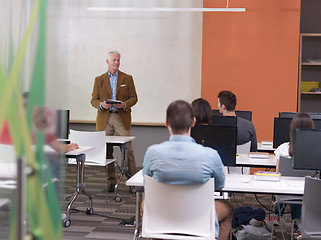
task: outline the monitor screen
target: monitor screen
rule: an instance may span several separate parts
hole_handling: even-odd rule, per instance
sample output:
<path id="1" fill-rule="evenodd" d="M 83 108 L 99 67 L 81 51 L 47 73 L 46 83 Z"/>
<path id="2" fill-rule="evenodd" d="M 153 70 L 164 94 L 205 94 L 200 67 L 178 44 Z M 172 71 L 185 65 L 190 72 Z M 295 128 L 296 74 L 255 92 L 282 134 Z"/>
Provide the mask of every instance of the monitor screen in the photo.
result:
<path id="1" fill-rule="evenodd" d="M 252 111 L 246 111 L 236 110 L 235 112 L 236 116 L 246 119 L 250 121 L 252 121 Z M 213 117 L 214 116 L 222 116 L 222 114 L 218 111 L 220 110 L 212 110 Z"/>
<path id="2" fill-rule="evenodd" d="M 273 142 L 273 148 L 276 148 L 283 143 L 291 141 L 290 140 L 290 126 L 292 119 L 290 118 L 279 118 L 275 117 L 274 119 L 274 123 Z"/>
<path id="3" fill-rule="evenodd" d="M 282 118 L 291 118 L 292 119 L 297 112 L 279 112 L 279 117 Z"/>
<path id="4" fill-rule="evenodd" d="M 277 148 L 280 145 L 285 142 L 289 142 L 290 140 L 290 127 L 292 119 L 293 118 L 276 118 L 278 117 L 274 118 L 274 124 L 273 143 L 273 148 Z M 316 129 L 321 129 L 321 119 L 313 119 L 315 126 Z"/>
<path id="5" fill-rule="evenodd" d="M 297 169 L 310 170 L 314 170 L 321 171 L 321 129 L 295 129 L 294 135 L 293 156 L 293 168 Z"/>
<path id="6" fill-rule="evenodd" d="M 191 130 L 191 135 L 197 143 L 210 147 L 218 151 L 224 165 L 225 166 L 236 166 L 236 157 L 237 135 L 237 127 L 227 126 L 223 126 L 201 125 L 195 125 Z"/>
<path id="7" fill-rule="evenodd" d="M 58 139 L 68 139 L 69 135 L 69 119 L 70 111 L 68 110 L 56 110 L 56 119 L 55 134 Z"/>
<path id="8" fill-rule="evenodd" d="M 279 112 L 279 117 L 282 118 L 291 118 L 291 120 L 294 116 L 295 114 L 296 116 L 297 112 Z M 316 113 L 308 112 L 308 113 L 311 117 L 313 119 L 321 119 L 321 113 Z"/>
<path id="9" fill-rule="evenodd" d="M 237 126 L 237 118 L 233 116 L 217 116 L 213 115 L 212 118 L 212 120 L 211 125 L 218 126 Z"/>

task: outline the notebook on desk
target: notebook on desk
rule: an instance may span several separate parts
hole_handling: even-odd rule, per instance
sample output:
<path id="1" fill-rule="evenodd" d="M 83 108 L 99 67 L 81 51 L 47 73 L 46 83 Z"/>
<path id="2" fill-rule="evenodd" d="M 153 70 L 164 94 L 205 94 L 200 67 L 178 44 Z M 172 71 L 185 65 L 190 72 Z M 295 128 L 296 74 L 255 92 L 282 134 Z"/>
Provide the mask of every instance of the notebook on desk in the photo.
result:
<path id="1" fill-rule="evenodd" d="M 250 152 L 249 155 L 250 158 L 256 158 L 265 159 L 269 159 L 270 155 L 269 153 L 261 152 Z"/>

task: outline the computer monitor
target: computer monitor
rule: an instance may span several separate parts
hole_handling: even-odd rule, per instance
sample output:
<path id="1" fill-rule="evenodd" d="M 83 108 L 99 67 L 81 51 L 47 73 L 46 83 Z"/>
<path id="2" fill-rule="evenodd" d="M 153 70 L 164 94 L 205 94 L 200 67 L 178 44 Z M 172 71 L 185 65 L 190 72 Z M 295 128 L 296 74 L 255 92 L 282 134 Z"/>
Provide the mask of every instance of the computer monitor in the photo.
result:
<path id="1" fill-rule="evenodd" d="M 233 116 L 214 116 L 213 114 L 212 119 L 211 125 L 218 126 L 237 126 L 237 118 Z"/>
<path id="2" fill-rule="evenodd" d="M 236 110 L 235 112 L 236 116 L 243 118 L 247 120 L 252 121 L 252 111 L 248 111 Z M 212 110 L 213 117 L 214 116 L 222 116 L 222 114 L 218 111 L 220 110 L 214 110 L 216 109 Z"/>
<path id="3" fill-rule="evenodd" d="M 292 119 L 293 118 L 296 113 L 297 115 L 297 112 L 279 112 L 279 118 L 291 118 Z"/>
<path id="4" fill-rule="evenodd" d="M 293 118 L 281 118 L 275 117 L 274 120 L 274 124 L 273 143 L 273 148 L 277 148 L 280 145 L 285 142 L 289 142 L 290 140 L 290 127 L 292 119 Z M 316 129 L 321 129 L 321 119 L 313 119 L 315 126 Z"/>
<path id="5" fill-rule="evenodd" d="M 56 110 L 56 121 L 55 130 L 55 134 L 58 139 L 68 139 L 69 137 L 69 126 L 70 110 Z"/>
<path id="6" fill-rule="evenodd" d="M 223 162 L 224 166 L 236 166 L 236 157 L 237 135 L 237 127 L 229 126 L 224 126 L 202 125 L 195 125 L 191 130 L 191 135 L 197 143 L 210 147 L 216 150 L 219 154 Z"/>
<path id="7" fill-rule="evenodd" d="M 313 170 L 320 171 L 321 169 L 321 129 L 295 129 L 294 135 L 293 156 L 293 169 L 309 170 Z"/>
<path id="8" fill-rule="evenodd" d="M 292 119 L 297 113 L 298 112 L 279 112 L 279 117 L 282 118 L 290 118 Z M 321 119 L 321 113 L 317 113 L 309 112 L 308 113 L 311 117 L 313 119 Z"/>
<path id="9" fill-rule="evenodd" d="M 273 148 L 277 148 L 280 145 L 285 142 L 289 142 L 290 138 L 290 126 L 292 119 L 290 118 L 281 118 L 275 117 L 274 119 L 274 123 L 273 142 Z"/>

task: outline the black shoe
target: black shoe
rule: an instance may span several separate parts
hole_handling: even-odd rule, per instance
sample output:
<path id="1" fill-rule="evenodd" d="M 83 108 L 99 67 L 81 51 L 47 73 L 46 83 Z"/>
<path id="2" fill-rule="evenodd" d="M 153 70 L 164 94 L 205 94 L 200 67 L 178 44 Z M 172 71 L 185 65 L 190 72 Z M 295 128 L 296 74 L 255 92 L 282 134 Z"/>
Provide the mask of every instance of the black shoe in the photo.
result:
<path id="1" fill-rule="evenodd" d="M 108 187 L 107 192 L 114 192 L 115 190 L 115 185 L 114 184 L 110 184 Z"/>

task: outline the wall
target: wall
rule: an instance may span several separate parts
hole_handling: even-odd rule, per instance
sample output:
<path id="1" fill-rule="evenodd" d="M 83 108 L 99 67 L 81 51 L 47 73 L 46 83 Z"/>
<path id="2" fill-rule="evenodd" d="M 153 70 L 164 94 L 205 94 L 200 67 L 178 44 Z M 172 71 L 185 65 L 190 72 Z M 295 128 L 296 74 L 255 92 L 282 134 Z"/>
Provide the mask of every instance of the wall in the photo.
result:
<path id="1" fill-rule="evenodd" d="M 117 50 L 122 54 L 120 70 L 132 75 L 134 80 L 138 97 L 138 102 L 133 108 L 132 116 L 135 123 L 165 123 L 165 111 L 169 103 L 179 98 L 191 101 L 201 95 L 201 63 L 202 41 L 202 20 L 203 16 L 201 12 L 164 12 L 154 11 L 150 12 L 136 11 L 89 11 L 86 7 L 166 8 L 202 7 L 202 0 L 134 0 L 115 0 L 105 1 L 97 0 L 85 1 L 71 0 L 67 9 L 68 31 L 63 39 L 68 50 L 67 63 L 68 69 L 66 87 L 68 89 L 67 108 L 71 110 L 71 120 L 95 121 L 97 111 L 90 104 L 91 96 L 95 77 L 107 72 L 106 56 L 108 51 Z M 57 15 L 57 21 L 61 21 L 61 16 Z"/>
<path id="2" fill-rule="evenodd" d="M 273 140 L 273 117 L 277 116 L 279 111 L 296 111 L 297 107 L 298 58 L 299 40 L 300 0 L 254 0 L 230 1 L 229 7 L 246 7 L 246 13 L 222 13 L 212 14 L 204 13 L 203 25 L 202 80 L 201 95 L 212 104 L 213 108 L 217 108 L 217 93 L 223 89 L 233 91 L 238 97 L 237 110 L 253 110 L 253 121 L 256 128 L 258 140 Z M 216 1 L 204 0 L 204 7 L 225 7 L 226 2 L 221 0 Z"/>

